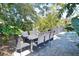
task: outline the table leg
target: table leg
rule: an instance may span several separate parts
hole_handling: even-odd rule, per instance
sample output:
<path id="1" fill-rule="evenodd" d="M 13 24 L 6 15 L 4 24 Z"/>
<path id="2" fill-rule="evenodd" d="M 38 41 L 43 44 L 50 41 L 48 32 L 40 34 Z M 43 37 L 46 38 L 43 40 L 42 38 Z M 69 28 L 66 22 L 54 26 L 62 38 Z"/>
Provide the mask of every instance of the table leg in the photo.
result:
<path id="1" fill-rule="evenodd" d="M 30 49 L 32 53 L 33 51 L 33 41 L 31 39 L 31 44 Z"/>

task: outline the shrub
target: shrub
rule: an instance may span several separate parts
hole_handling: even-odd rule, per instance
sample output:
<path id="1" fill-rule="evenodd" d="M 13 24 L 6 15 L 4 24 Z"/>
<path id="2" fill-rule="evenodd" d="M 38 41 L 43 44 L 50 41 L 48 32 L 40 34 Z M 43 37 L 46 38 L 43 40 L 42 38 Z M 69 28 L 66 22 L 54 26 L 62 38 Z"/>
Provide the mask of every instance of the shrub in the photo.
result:
<path id="1" fill-rule="evenodd" d="M 66 31 L 73 31 L 74 29 L 71 24 L 67 24 L 65 27 Z"/>
<path id="2" fill-rule="evenodd" d="M 77 33 L 79 36 L 79 17 L 78 16 L 73 18 L 72 17 L 71 23 L 74 29 Z"/>

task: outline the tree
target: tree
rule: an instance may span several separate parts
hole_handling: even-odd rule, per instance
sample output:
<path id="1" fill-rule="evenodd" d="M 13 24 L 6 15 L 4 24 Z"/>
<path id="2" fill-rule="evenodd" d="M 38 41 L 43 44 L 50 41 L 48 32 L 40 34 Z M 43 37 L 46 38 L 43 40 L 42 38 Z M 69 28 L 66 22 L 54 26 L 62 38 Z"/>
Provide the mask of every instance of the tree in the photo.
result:
<path id="1" fill-rule="evenodd" d="M 46 16 L 49 12 L 50 14 L 49 10 L 50 12 L 50 8 L 52 4 L 53 3 L 48 4 L 50 3 L 34 3 L 36 4 L 32 4 L 35 9 L 37 8 L 39 11 L 38 13 L 37 11 L 38 15 L 42 16 Z"/>
<path id="2" fill-rule="evenodd" d="M 34 10 L 31 4 L 0 4 L 1 7 L 0 8 L 2 9 L 0 10 L 1 12 L 0 12 L 0 18 L 4 21 L 5 24 L 13 26 L 13 27 L 16 26 L 18 28 L 22 30 L 32 30 L 32 24 L 33 24 L 33 22 L 35 22 L 37 18 L 36 12 Z M 24 27 L 24 26 L 26 26 Z M 25 23 L 26 23 L 26 24 Z M 24 24 L 25 24 L 25 25 Z"/>
<path id="3" fill-rule="evenodd" d="M 60 9 L 60 7 L 63 7 L 63 4 L 52 4 L 51 6 L 46 9 L 50 10 L 51 14 L 50 12 L 49 14 L 48 11 L 43 11 L 48 13 L 48 15 L 47 13 L 46 17 L 41 16 L 43 17 L 39 17 L 39 21 L 37 21 L 35 25 L 37 26 L 35 27 L 39 29 L 38 30 L 42 32 L 43 31 L 48 31 L 48 30 L 56 27 L 59 26 L 64 26 L 64 22 L 65 21 L 58 18 L 58 17 Z M 41 10 L 42 10 L 42 9 L 41 8 Z M 63 25 L 62 25 L 62 24 L 63 24 Z"/>
<path id="4" fill-rule="evenodd" d="M 25 31 L 32 30 L 33 21 L 34 23 L 37 17 L 36 12 L 34 10 L 33 6 L 30 4 L 6 4 L 8 3 L 4 4 L 1 3 L 0 6 L 0 22 L 2 22 L 2 24 L 0 24 L 1 25 L 0 28 L 0 33 L 5 35 L 4 36 L 4 37 L 8 37 L 5 39 L 8 40 L 9 36 L 14 35 L 20 35 L 22 31 Z"/>
<path id="5" fill-rule="evenodd" d="M 78 19 L 79 16 L 75 16 L 77 17 L 72 18 L 71 23 L 74 29 L 77 33 L 79 36 L 79 17 Z"/>
<path id="6" fill-rule="evenodd" d="M 76 9 L 77 12 L 76 8 L 78 4 L 79 5 L 78 3 L 67 3 L 66 5 L 65 3 L 59 13 L 59 18 L 62 17 L 63 14 L 66 10 L 67 12 L 66 18 L 67 17 L 69 17 L 73 14 Z"/>
<path id="7" fill-rule="evenodd" d="M 37 21 L 35 25 L 37 25 L 34 27 L 38 28 L 39 31 L 43 32 L 44 31 L 48 31 L 48 30 L 56 27 L 58 22 L 59 22 L 59 20 L 56 15 L 52 14 L 54 15 L 51 14 L 48 14 L 47 17 L 44 17 L 40 18 L 38 22 Z"/>

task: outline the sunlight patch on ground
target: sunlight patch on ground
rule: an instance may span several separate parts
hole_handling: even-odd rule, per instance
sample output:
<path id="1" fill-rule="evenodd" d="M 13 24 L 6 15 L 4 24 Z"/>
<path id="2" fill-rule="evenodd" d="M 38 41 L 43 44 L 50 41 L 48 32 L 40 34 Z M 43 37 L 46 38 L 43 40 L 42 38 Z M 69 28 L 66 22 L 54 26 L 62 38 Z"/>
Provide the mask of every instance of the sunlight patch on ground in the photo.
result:
<path id="1" fill-rule="evenodd" d="M 54 36 L 54 40 L 59 39 L 61 38 L 55 35 Z"/>
<path id="2" fill-rule="evenodd" d="M 29 50 L 25 50 L 27 51 L 22 51 L 24 52 L 19 53 L 15 51 L 12 55 L 15 56 L 23 56 L 27 55 L 31 53 Z"/>
<path id="3" fill-rule="evenodd" d="M 60 34 L 65 34 L 67 32 L 62 31 L 64 32 L 57 33 Z"/>

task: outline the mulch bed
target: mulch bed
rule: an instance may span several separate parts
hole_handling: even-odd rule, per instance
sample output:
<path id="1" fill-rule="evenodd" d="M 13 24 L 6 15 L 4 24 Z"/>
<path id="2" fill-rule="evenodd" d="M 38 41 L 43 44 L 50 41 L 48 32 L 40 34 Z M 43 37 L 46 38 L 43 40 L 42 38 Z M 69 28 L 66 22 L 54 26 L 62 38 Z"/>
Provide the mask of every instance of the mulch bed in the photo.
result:
<path id="1" fill-rule="evenodd" d="M 13 52 L 10 48 L 9 46 L 1 46 L 0 49 L 0 56 L 11 56 Z"/>
<path id="2" fill-rule="evenodd" d="M 1 45 L 0 43 L 0 56 L 11 56 L 12 54 L 15 50 L 16 42 L 14 37 L 11 37 L 8 43 L 4 45 L 4 44 Z M 1 38 L 1 37 L 0 36 L 0 38 Z"/>

